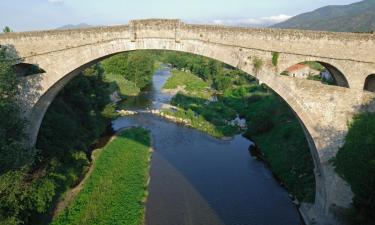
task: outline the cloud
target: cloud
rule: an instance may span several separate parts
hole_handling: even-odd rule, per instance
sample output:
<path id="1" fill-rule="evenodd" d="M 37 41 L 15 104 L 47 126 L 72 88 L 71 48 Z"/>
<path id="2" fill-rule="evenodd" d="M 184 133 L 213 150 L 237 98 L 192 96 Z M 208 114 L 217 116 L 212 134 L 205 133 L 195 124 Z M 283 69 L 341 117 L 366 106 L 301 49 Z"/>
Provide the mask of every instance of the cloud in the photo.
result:
<path id="1" fill-rule="evenodd" d="M 221 25 L 236 26 L 257 27 L 261 27 L 268 26 L 282 22 L 287 20 L 291 18 L 292 16 L 281 14 L 279 15 L 271 16 L 267 17 L 253 18 L 246 18 L 226 19 L 218 19 L 208 20 L 202 21 L 204 20 L 198 21 L 192 21 L 190 22 L 212 24 Z"/>
<path id="2" fill-rule="evenodd" d="M 48 0 L 48 2 L 53 3 L 62 3 L 65 1 L 63 0 Z"/>

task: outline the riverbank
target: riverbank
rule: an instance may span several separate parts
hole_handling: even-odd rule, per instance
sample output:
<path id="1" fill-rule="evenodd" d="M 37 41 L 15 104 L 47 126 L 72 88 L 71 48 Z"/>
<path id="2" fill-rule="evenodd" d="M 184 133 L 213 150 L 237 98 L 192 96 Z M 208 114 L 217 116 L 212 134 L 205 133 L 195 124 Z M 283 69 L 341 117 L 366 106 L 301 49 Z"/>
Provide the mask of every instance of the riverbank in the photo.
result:
<path id="1" fill-rule="evenodd" d="M 244 134 L 248 139 L 257 143 L 259 153 L 269 166 L 274 175 L 287 190 L 301 202 L 314 202 L 315 184 L 312 159 L 307 142 L 300 124 L 286 103 L 270 90 L 257 84 L 254 80 L 243 82 L 239 85 L 234 82 L 239 79 L 245 80 L 247 79 L 229 76 L 232 83 L 218 95 L 218 90 L 208 90 L 210 85 L 189 72 L 185 72 L 173 70 L 173 75 L 163 87 L 173 94 L 173 88 L 180 90 L 173 98 L 171 104 L 177 109 L 161 111 L 176 121 L 186 121 L 189 126 L 209 134 L 217 138 L 230 137 L 242 132 L 240 128 L 231 124 L 237 115 L 246 120 L 247 129 Z M 182 84 L 191 88 L 181 91 Z M 198 82 L 200 88 L 195 89 L 193 84 Z"/>
<path id="2" fill-rule="evenodd" d="M 150 149 L 151 145 L 150 135 L 148 131 L 140 128 L 133 128 L 121 132 L 114 137 L 102 150 L 95 155 L 96 160 L 92 172 L 83 185 L 82 189 L 70 205 L 61 212 L 52 222 L 53 225 L 78 224 L 142 224 L 144 220 L 145 210 L 144 204 L 147 197 L 147 186 L 149 179 L 149 163 L 151 155 Z"/>

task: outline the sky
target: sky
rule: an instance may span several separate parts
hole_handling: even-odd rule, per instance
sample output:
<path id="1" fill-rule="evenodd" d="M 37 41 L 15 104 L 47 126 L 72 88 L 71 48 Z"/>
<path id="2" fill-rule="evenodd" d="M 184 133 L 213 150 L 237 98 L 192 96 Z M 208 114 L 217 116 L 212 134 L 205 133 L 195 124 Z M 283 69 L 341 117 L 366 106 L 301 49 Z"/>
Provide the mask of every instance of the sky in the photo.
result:
<path id="1" fill-rule="evenodd" d="M 181 19 L 186 22 L 193 23 L 221 24 L 226 25 L 237 25 L 262 26 L 284 21 L 292 16 L 319 8 L 328 5 L 346 5 L 360 0 L 136 0 L 132 1 L 128 0 L 0 0 L 0 27 L 10 26 L 13 31 L 21 31 L 54 29 L 69 24 L 75 24 L 84 23 L 92 25 L 112 25 L 127 24 L 130 19 L 162 18 Z"/>

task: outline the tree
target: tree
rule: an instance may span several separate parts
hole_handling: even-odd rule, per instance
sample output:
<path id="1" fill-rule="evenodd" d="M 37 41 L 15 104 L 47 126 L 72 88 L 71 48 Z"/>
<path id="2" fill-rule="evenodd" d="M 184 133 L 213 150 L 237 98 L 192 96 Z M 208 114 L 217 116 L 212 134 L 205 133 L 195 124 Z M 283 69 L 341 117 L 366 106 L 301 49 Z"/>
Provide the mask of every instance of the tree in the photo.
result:
<path id="1" fill-rule="evenodd" d="M 20 107 L 17 103 L 18 89 L 19 81 L 12 67 L 15 62 L 9 53 L 11 52 L 9 47 L 2 46 L 0 49 L 0 131 L 0 224 L 4 224 L 15 225 L 21 223 L 19 216 L 22 212 L 24 205 L 20 204 L 26 196 L 25 187 L 22 183 L 24 179 L 24 173 L 32 163 L 34 158 L 34 151 L 24 148 L 25 134 L 24 129 L 25 125 L 25 121 L 21 116 L 21 111 Z"/>
<path id="2" fill-rule="evenodd" d="M 128 54 L 126 53 L 122 53 L 117 55 L 116 55 L 102 61 L 101 64 L 103 67 L 106 73 L 117 74 L 121 75 L 125 75 L 127 68 L 127 64 Z"/>
<path id="3" fill-rule="evenodd" d="M 353 203 L 354 208 L 350 212 L 348 216 L 352 223 L 353 224 L 361 224 L 366 225 L 375 224 L 375 217 L 374 213 L 375 209 L 375 157 L 375 133 L 373 132 L 375 128 L 375 113 L 362 113 L 355 116 L 351 124 L 350 124 L 348 133 L 345 139 L 345 143 L 343 147 L 341 147 L 334 160 L 337 172 L 349 183 L 354 194 Z"/>
<path id="4" fill-rule="evenodd" d="M 11 27 L 5 26 L 3 30 L 4 33 L 9 33 L 13 31 L 9 28 Z"/>
<path id="5" fill-rule="evenodd" d="M 17 102 L 19 80 L 12 67 L 14 60 L 7 54 L 8 50 L 5 46 L 0 49 L 0 118 L 7 118 L 0 120 L 0 174 L 12 169 L 20 168 L 21 167 L 28 163 L 29 159 L 28 151 L 25 150 L 23 146 L 23 142 L 25 135 L 24 131 L 25 121 L 21 117 L 21 110 Z"/>
<path id="6" fill-rule="evenodd" d="M 112 57 L 105 60 L 101 63 L 106 74 L 110 74 L 108 73 L 117 74 L 123 76 L 127 80 L 132 81 L 137 87 L 141 89 L 151 83 L 152 77 L 154 70 L 154 61 L 153 57 L 151 57 L 149 53 L 144 51 L 137 51 L 135 52 L 123 53 Z"/>
<path id="7" fill-rule="evenodd" d="M 144 52 L 140 51 L 136 51 L 138 52 L 133 52 L 129 53 L 127 64 L 127 69 L 125 75 L 126 79 L 135 83 L 137 87 L 141 89 L 145 87 L 151 83 L 154 70 L 154 62 L 152 57 Z"/>

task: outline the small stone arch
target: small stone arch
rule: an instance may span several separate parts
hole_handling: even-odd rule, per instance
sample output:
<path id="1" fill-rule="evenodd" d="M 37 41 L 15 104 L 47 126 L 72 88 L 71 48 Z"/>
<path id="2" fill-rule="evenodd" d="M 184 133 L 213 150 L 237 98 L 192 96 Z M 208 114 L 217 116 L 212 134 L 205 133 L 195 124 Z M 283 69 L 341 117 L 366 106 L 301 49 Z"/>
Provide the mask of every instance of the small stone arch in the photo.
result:
<path id="1" fill-rule="evenodd" d="M 13 70 L 15 71 L 16 75 L 20 77 L 24 77 L 33 75 L 45 73 L 46 71 L 41 68 L 37 65 L 35 64 L 23 63 L 20 63 L 13 65 Z"/>
<path id="2" fill-rule="evenodd" d="M 375 92 L 375 74 L 370 74 L 372 75 L 367 76 L 366 81 L 365 79 L 364 90 L 372 92 Z"/>
<path id="3" fill-rule="evenodd" d="M 313 61 L 305 61 L 299 62 L 290 66 L 283 71 L 280 75 L 285 75 L 293 77 L 315 80 L 319 80 L 323 83 L 337 86 L 349 88 L 349 84 L 344 74 L 336 67 L 329 63 L 320 61 L 316 61 L 312 60 Z M 314 68 L 316 67 L 323 67 L 321 68 Z"/>
<path id="4" fill-rule="evenodd" d="M 328 63 L 323 62 L 319 61 L 316 61 L 325 67 L 329 72 L 332 76 L 336 85 L 339 86 L 349 88 L 349 84 L 344 74 L 336 67 Z"/>

